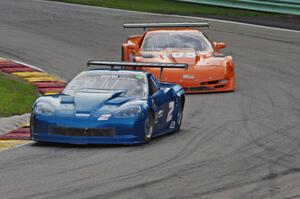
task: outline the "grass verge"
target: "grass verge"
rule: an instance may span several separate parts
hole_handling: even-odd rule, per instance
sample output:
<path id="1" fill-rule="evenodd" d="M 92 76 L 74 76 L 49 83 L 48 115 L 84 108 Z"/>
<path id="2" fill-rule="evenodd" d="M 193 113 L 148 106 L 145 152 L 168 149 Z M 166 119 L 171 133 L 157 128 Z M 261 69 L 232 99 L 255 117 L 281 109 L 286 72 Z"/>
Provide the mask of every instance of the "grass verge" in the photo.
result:
<path id="1" fill-rule="evenodd" d="M 281 14 L 261 12 L 252 11 L 229 8 L 214 6 L 209 6 L 190 3 L 180 2 L 172 0 L 48 0 L 50 1 L 54 1 L 87 5 L 103 7 L 114 8 L 129 10 L 149 12 L 155 13 L 170 14 L 189 15 L 193 16 L 210 15 L 233 16 L 266 16 L 281 15 Z"/>
<path id="2" fill-rule="evenodd" d="M 5 117 L 20 114 L 27 113 L 31 111 L 31 108 L 34 101 L 37 97 L 37 93 L 35 87 L 21 80 L 4 74 L 0 72 L 0 117 Z"/>

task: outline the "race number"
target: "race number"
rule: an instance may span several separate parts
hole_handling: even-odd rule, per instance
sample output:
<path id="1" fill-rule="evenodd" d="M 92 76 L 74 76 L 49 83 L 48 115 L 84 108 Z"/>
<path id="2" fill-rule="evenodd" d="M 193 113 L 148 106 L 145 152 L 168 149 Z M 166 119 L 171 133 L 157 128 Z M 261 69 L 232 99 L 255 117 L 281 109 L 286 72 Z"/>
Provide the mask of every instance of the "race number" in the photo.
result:
<path id="1" fill-rule="evenodd" d="M 167 122 L 170 122 L 171 121 L 173 117 L 174 105 L 174 101 L 173 101 L 169 103 L 169 111 L 167 117 Z"/>

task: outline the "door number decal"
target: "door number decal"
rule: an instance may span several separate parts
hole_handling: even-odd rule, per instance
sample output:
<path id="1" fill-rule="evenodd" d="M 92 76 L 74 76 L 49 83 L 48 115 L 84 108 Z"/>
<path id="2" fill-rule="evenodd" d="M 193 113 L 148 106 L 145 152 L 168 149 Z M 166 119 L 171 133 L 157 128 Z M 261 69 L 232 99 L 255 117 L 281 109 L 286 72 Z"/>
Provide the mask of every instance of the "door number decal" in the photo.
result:
<path id="1" fill-rule="evenodd" d="M 174 101 L 173 101 L 169 103 L 169 111 L 167 117 L 167 122 L 170 122 L 171 121 L 173 117 L 174 105 Z"/>

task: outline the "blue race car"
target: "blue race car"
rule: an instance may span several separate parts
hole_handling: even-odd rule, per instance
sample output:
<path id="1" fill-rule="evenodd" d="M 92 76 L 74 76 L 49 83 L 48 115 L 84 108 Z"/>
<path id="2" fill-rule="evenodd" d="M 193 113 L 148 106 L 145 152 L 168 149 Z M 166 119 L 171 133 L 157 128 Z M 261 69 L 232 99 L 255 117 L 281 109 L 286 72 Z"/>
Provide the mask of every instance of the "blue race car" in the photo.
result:
<path id="1" fill-rule="evenodd" d="M 153 76 L 148 72 L 133 70 L 124 70 L 130 68 L 136 68 L 153 67 L 160 68 L 161 74 L 164 68 L 187 68 L 187 64 L 149 63 L 113 62 L 97 61 L 90 61 L 88 64 L 88 70 L 82 72 L 72 80 L 60 94 L 48 96 L 43 96 L 37 99 L 33 106 L 31 118 L 31 139 L 37 142 L 50 142 L 80 144 L 135 144 L 148 142 L 154 137 L 179 130 L 181 125 L 185 99 L 185 95 L 183 89 L 179 85 L 171 83 L 161 83 Z"/>

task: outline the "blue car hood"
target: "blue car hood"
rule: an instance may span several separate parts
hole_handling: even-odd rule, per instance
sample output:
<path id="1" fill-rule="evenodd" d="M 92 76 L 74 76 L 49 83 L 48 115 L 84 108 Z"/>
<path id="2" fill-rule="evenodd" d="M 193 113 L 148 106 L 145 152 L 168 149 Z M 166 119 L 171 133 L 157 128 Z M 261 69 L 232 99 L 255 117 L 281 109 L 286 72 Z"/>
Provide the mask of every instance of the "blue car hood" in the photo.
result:
<path id="1" fill-rule="evenodd" d="M 60 98 L 60 104 L 67 104 L 71 103 L 74 104 L 75 113 L 80 113 L 89 114 L 105 105 L 110 105 L 119 106 L 125 103 L 130 100 L 130 98 L 125 96 L 119 96 L 125 91 L 106 91 L 104 92 L 79 92 L 77 93 L 73 96 L 65 95 L 61 95 Z"/>

